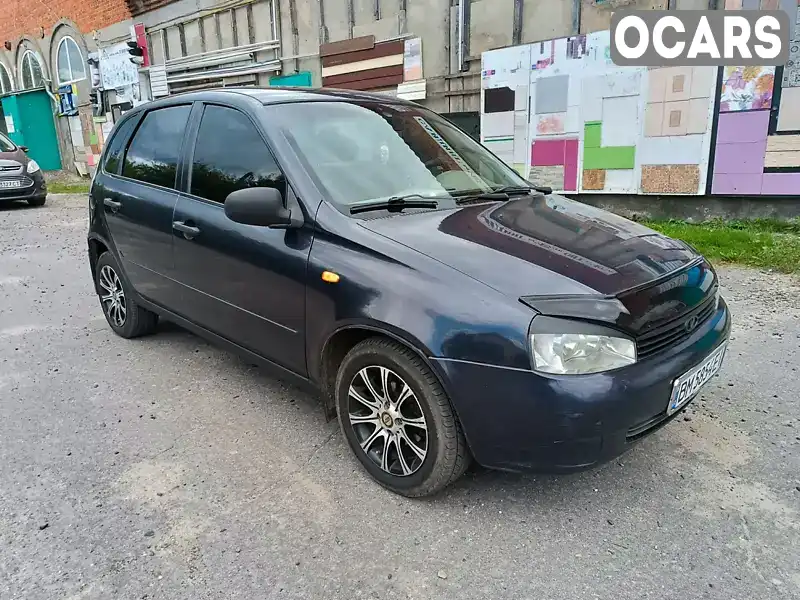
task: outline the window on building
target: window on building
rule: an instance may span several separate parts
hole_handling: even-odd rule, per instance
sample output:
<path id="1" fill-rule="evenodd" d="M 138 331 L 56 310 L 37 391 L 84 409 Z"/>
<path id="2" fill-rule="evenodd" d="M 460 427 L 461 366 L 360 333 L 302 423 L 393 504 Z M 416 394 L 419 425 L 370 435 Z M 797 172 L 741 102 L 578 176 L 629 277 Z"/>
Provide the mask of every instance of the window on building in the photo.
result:
<path id="1" fill-rule="evenodd" d="M 207 106 L 203 114 L 194 151 L 191 180 L 191 194 L 223 204 L 229 194 L 238 190 L 253 187 L 271 187 L 277 189 L 286 197 L 286 181 L 270 151 L 250 120 L 242 113 L 234 109 L 217 106 Z"/>
<path id="2" fill-rule="evenodd" d="M 174 188 L 181 147 L 191 107 L 186 105 L 154 110 L 148 113 L 134 135 L 125 157 L 122 170 L 122 176 L 167 188 Z"/>
<path id="3" fill-rule="evenodd" d="M 0 62 L 0 94 L 4 94 L 13 91 L 13 87 L 9 73 L 6 67 Z"/>
<path id="4" fill-rule="evenodd" d="M 83 57 L 77 43 L 73 38 L 66 36 L 59 43 L 57 54 L 57 68 L 59 85 L 63 85 L 68 84 L 82 80 L 86 78 L 86 74 Z"/>
<path id="5" fill-rule="evenodd" d="M 29 89 L 44 86 L 44 79 L 40 61 L 33 51 L 27 50 L 22 57 L 21 66 L 21 77 L 22 89 Z"/>

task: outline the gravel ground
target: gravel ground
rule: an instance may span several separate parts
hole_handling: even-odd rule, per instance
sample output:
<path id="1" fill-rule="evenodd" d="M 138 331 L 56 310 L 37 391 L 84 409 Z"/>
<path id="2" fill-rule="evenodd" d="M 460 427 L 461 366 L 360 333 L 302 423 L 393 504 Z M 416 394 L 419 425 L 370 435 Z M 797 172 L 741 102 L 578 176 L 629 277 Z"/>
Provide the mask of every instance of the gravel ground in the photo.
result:
<path id="1" fill-rule="evenodd" d="M 720 268 L 725 295 L 735 315 L 733 338 L 723 370 L 686 413 L 615 462 L 585 473 L 563 477 L 523 476 L 474 470 L 450 490 L 431 500 L 406 500 L 383 490 L 359 470 L 334 423 L 326 423 L 314 398 L 168 324 L 154 337 L 127 342 L 111 334 L 92 291 L 85 250 L 86 206 L 82 196 L 54 196 L 42 209 L 0 207 L 0 599 L 148 599 L 389 598 L 698 599 L 800 598 L 800 374 L 800 281 L 785 276 L 735 268 Z"/>

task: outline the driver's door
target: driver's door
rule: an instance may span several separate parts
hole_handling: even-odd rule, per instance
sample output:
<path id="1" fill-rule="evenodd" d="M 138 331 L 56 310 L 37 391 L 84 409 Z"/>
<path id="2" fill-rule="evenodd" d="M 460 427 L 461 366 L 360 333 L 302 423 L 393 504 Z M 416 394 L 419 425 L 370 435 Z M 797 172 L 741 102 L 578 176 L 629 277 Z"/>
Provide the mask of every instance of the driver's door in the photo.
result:
<path id="1" fill-rule="evenodd" d="M 240 110 L 231 107 L 209 104 L 204 107 L 196 137 L 187 157 L 189 176 L 174 211 L 173 224 L 175 274 L 182 288 L 182 302 L 178 312 L 193 322 L 297 373 L 306 375 L 304 335 L 306 265 L 311 245 L 311 228 L 291 229 L 272 229 L 235 223 L 227 218 L 224 211 L 224 200 L 229 193 L 242 188 L 260 186 L 278 188 L 285 196 L 292 193 L 255 120 Z"/>

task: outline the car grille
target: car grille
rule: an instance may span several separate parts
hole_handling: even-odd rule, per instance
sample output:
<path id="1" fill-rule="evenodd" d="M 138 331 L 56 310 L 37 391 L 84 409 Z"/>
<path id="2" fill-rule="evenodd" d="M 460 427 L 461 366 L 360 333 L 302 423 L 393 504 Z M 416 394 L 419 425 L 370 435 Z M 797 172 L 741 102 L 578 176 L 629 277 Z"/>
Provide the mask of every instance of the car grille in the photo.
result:
<path id="1" fill-rule="evenodd" d="M 0 178 L 0 181 L 21 181 L 21 186 L 9 188 L 0 187 L 0 197 L 7 196 L 14 196 L 19 195 L 20 191 L 24 190 L 34 184 L 33 180 L 26 176 L 14 176 L 10 177 L 4 177 Z"/>
<path id="2" fill-rule="evenodd" d="M 0 165 L 0 172 L 5 172 L 16 171 L 20 170 L 21 166 L 22 165 Z"/>
<path id="3" fill-rule="evenodd" d="M 716 288 L 703 303 L 691 311 L 663 325 L 637 337 L 637 356 L 640 360 L 657 354 L 679 344 L 685 340 L 714 313 L 715 307 Z"/>

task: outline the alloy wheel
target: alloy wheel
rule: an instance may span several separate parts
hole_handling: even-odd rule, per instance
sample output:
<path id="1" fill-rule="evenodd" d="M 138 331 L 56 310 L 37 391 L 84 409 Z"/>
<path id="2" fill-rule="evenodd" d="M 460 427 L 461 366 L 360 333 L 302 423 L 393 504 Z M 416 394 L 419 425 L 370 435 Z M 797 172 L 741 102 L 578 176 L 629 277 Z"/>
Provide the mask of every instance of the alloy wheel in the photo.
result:
<path id="1" fill-rule="evenodd" d="M 113 268 L 108 265 L 104 265 L 101 269 L 99 274 L 98 283 L 102 291 L 100 297 L 103 308 L 112 324 L 120 328 L 125 325 L 127 313 L 127 307 L 123 288 L 119 277 L 116 273 Z"/>
<path id="2" fill-rule="evenodd" d="M 374 365 L 362 368 L 352 379 L 348 393 L 348 416 L 361 449 L 382 470 L 394 476 L 408 476 L 416 472 L 424 463 L 428 450 L 428 427 L 420 403 L 412 389 L 397 373 L 383 366 Z"/>

